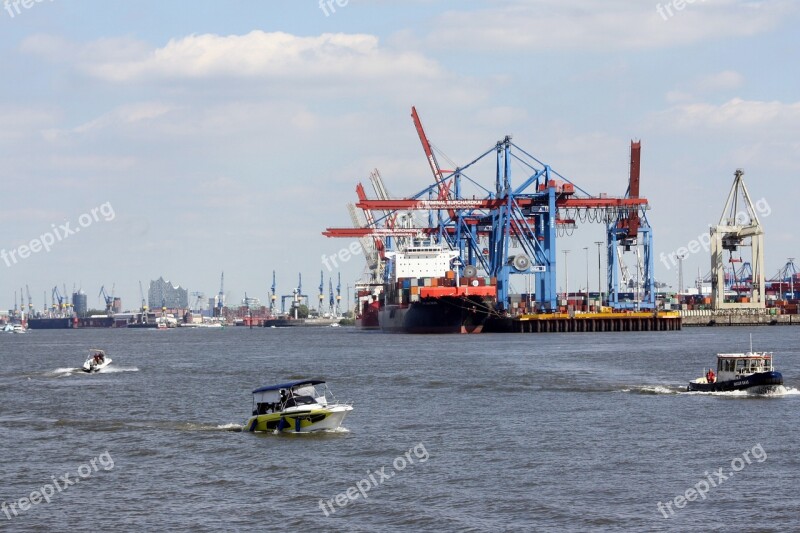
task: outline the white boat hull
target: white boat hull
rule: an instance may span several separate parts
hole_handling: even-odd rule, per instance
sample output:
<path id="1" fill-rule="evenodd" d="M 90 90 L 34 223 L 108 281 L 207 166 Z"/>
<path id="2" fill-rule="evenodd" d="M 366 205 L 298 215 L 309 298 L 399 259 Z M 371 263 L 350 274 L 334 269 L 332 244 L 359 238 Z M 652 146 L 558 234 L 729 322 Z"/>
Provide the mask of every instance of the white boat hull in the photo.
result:
<path id="1" fill-rule="evenodd" d="M 90 361 L 85 362 L 82 368 L 84 372 L 90 373 L 97 372 L 106 367 L 113 361 L 109 358 L 106 358 L 102 363 L 93 365 Z"/>

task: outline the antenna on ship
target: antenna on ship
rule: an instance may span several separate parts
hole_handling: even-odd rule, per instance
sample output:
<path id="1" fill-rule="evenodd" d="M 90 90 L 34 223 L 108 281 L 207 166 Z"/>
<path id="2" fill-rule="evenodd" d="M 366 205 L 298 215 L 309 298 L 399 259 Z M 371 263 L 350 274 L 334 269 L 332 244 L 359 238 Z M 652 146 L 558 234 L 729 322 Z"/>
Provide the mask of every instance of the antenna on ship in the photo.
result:
<path id="1" fill-rule="evenodd" d="M 750 351 L 751 355 L 753 353 L 752 340 L 752 333 L 750 333 Z"/>

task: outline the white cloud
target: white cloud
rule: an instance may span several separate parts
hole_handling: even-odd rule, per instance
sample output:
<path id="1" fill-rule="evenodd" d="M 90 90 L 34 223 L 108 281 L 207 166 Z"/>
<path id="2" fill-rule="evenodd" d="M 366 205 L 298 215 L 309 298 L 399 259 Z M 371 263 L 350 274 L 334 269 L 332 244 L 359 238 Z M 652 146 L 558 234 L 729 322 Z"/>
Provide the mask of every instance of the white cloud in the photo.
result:
<path id="1" fill-rule="evenodd" d="M 712 92 L 736 89 L 740 87 L 744 82 L 744 78 L 739 72 L 729 70 L 711 74 L 704 76 L 697 80 L 696 87 L 699 91 Z"/>
<path id="2" fill-rule="evenodd" d="M 49 127 L 57 121 L 57 116 L 53 113 L 44 109 L 24 106 L 10 105 L 5 106 L 0 106 L 0 140 L 5 141 L 17 140 L 29 137 L 39 132 L 41 128 Z"/>
<path id="3" fill-rule="evenodd" d="M 673 107 L 662 114 L 663 121 L 676 127 L 689 129 L 700 128 L 724 128 L 747 129 L 768 126 L 772 129 L 779 127 L 791 127 L 795 132 L 800 125 L 800 102 L 793 103 L 753 101 L 734 98 L 720 105 L 716 105 L 708 103 L 695 103 L 679 105 Z"/>
<path id="4" fill-rule="evenodd" d="M 501 50 L 524 50 L 543 51 L 563 49 L 592 50 L 658 48 L 671 48 L 724 37 L 751 36 L 765 32 L 782 22 L 787 13 L 797 12 L 800 7 L 786 0 L 769 1 L 709 0 L 687 4 L 683 10 L 674 12 L 666 21 L 657 10 L 656 6 L 673 2 L 632 2 L 628 0 L 608 0 L 601 3 L 594 0 L 543 0 L 535 2 L 519 0 L 496 1 L 497 6 L 473 11 L 450 11 L 440 16 L 435 22 L 428 40 L 434 45 L 449 48 L 496 51 Z"/>
<path id="5" fill-rule="evenodd" d="M 70 56 L 77 56 L 81 67 L 93 76 L 112 82 L 127 82 L 151 79 L 203 79 L 219 77 L 243 77 L 308 79 L 319 82 L 321 78 L 354 79 L 406 76 L 429 78 L 439 77 L 440 70 L 435 62 L 417 53 L 399 52 L 382 48 L 377 37 L 365 34 L 328 33 L 311 37 L 303 37 L 281 32 L 253 31 L 247 34 L 222 36 L 214 34 L 191 35 L 170 40 L 164 47 L 152 49 L 135 41 L 119 39 L 101 43 L 95 42 L 80 46 L 65 46 L 72 49 Z M 65 44 L 56 39 L 41 35 L 27 39 L 23 44 L 23 50 L 55 59 L 62 58 Z"/>

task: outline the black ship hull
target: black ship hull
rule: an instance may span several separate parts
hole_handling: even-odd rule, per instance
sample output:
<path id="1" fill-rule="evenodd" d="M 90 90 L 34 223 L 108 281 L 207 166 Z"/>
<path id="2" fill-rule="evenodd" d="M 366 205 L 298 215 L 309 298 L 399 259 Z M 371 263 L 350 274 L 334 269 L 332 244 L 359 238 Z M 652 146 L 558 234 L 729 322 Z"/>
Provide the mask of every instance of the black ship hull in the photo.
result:
<path id="1" fill-rule="evenodd" d="M 73 329 L 75 325 L 73 318 L 38 318 L 36 319 L 28 319 L 27 325 L 29 329 Z"/>
<path id="2" fill-rule="evenodd" d="M 490 309 L 489 304 L 484 298 L 476 297 L 469 297 L 465 298 L 444 296 L 436 298 L 425 298 L 407 305 L 398 305 L 388 304 L 379 311 L 379 324 L 382 331 L 392 333 L 431 334 L 481 333 Z"/>
<path id="3" fill-rule="evenodd" d="M 78 328 L 109 328 L 114 327 L 115 323 L 114 318 L 106 316 L 107 317 L 87 317 L 78 319 Z"/>
<path id="4" fill-rule="evenodd" d="M 749 375 L 738 379 L 711 383 L 700 383 L 690 382 L 687 388 L 688 391 L 707 392 L 721 392 L 743 390 L 759 393 L 768 391 L 783 384 L 782 374 L 778 372 L 772 371 L 770 372 L 761 372 Z"/>

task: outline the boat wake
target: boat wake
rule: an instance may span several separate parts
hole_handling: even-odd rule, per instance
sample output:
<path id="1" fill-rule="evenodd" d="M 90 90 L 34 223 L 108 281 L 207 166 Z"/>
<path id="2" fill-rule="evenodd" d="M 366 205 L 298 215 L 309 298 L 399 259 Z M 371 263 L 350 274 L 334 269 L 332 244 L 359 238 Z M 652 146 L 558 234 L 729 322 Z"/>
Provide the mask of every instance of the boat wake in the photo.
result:
<path id="1" fill-rule="evenodd" d="M 651 385 L 643 385 L 641 386 L 635 386 L 630 388 L 626 388 L 616 391 L 617 392 L 648 395 L 667 395 L 678 394 L 685 391 L 685 387 L 675 386 Z"/>
<path id="2" fill-rule="evenodd" d="M 111 373 L 132 372 L 137 372 L 139 371 L 138 367 L 121 367 L 109 366 L 99 370 L 97 373 Z"/>
<path id="3" fill-rule="evenodd" d="M 52 371 L 46 373 L 47 376 L 52 377 L 68 377 L 74 373 L 79 372 L 83 373 L 81 369 L 76 367 L 74 368 L 58 368 Z"/>
<path id="4" fill-rule="evenodd" d="M 76 367 L 70 368 L 66 367 L 64 368 L 58 368 L 45 373 L 45 377 L 53 377 L 57 378 L 68 377 L 75 375 L 83 376 L 88 374 L 81 368 Z M 138 372 L 140 368 L 136 367 L 109 366 L 96 371 L 95 374 L 109 374 L 125 372 Z"/>
<path id="5" fill-rule="evenodd" d="M 238 432 L 242 432 L 242 424 L 240 423 L 216 424 L 186 423 L 178 425 L 177 429 L 184 431 L 197 432 L 201 432 L 206 431 L 211 432 L 215 431 Z"/>
<path id="6" fill-rule="evenodd" d="M 324 429 L 307 432 L 301 432 L 285 431 L 281 432 L 277 431 L 265 432 L 259 432 L 253 433 L 258 435 L 265 434 L 283 437 L 319 438 L 328 435 L 341 435 L 350 433 L 349 429 L 340 426 L 340 427 L 333 429 Z"/>

